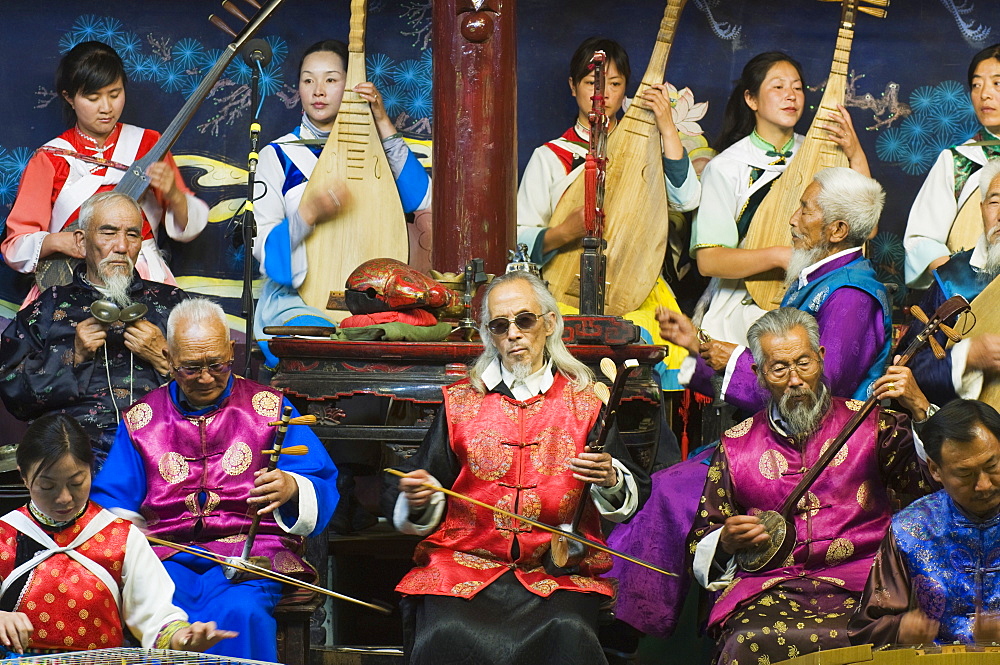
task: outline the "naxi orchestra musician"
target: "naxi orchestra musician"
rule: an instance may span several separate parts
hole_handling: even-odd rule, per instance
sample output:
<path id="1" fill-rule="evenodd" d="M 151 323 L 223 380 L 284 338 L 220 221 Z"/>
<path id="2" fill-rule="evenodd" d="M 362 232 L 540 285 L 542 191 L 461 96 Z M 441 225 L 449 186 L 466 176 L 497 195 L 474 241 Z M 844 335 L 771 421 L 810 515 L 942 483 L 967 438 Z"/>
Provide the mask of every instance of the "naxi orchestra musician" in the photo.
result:
<path id="1" fill-rule="evenodd" d="M 473 366 L 470 377 L 444 389 L 444 407 L 415 456 L 402 468 L 409 473 L 387 490 L 385 508 L 402 531 L 426 536 L 414 554 L 416 566 L 396 587 L 403 595 L 405 649 L 410 663 L 605 662 L 596 634 L 599 606 L 615 593 L 611 583 L 599 575 L 610 567 L 609 556 L 594 550 L 569 571 L 545 566 L 550 534 L 530 526 L 428 490 L 424 482 L 450 488 L 500 508 L 514 510 L 552 525 L 569 521 L 579 501 L 592 502 L 580 525 L 583 535 L 601 541 L 599 515 L 616 522 L 629 518 L 648 493 L 648 478 L 631 460 L 614 430 L 607 437 L 606 452 L 589 452 L 587 446 L 599 425 L 600 400 L 594 392 L 592 373 L 569 353 L 561 339 L 563 323 L 555 301 L 538 278 L 523 271 L 496 277 L 485 291 L 480 330 L 486 349 Z M 581 482 L 594 483 L 584 497 Z"/>
<path id="2" fill-rule="evenodd" d="M 95 451 L 96 467 L 99 471 L 115 438 L 121 415 L 132 403 L 163 383 L 171 369 L 163 355 L 168 312 L 187 296 L 179 288 L 143 279 L 135 269 L 141 251 L 143 220 L 139 206 L 128 195 L 104 191 L 87 199 L 80 208 L 79 226 L 71 235 L 85 261 L 75 269 L 71 284 L 49 287 L 32 303 L 20 311 L 4 332 L 0 344 L 0 394 L 7 409 L 18 418 L 27 421 L 48 413 L 60 412 L 75 416 L 90 436 Z"/>
<path id="3" fill-rule="evenodd" d="M 346 187 L 333 192 L 332 200 L 305 208 L 299 206 L 303 193 L 339 113 L 345 89 L 348 49 L 344 43 L 336 40 L 323 40 L 306 48 L 299 67 L 299 95 L 303 112 L 300 126 L 261 149 L 257 177 L 264 185 L 263 193 L 254 206 L 258 232 L 253 249 L 254 255 L 260 262 L 265 281 L 255 312 L 255 332 L 270 366 L 276 367 L 278 359 L 269 352 L 263 330 L 265 326 L 306 325 L 330 326 L 334 323 L 327 313 L 306 305 L 298 291 L 309 270 L 304 243 L 316 223 L 336 223 L 336 216 L 349 195 Z M 369 104 L 405 213 L 431 206 L 431 182 L 427 174 L 387 115 L 381 94 L 372 82 L 364 82 L 353 89 Z M 344 284 L 335 284 L 330 289 L 342 289 Z"/>
<path id="4" fill-rule="evenodd" d="M 267 424 L 277 419 L 287 401 L 279 392 L 232 374 L 233 348 L 225 315 L 219 306 L 202 298 L 186 300 L 173 310 L 168 320 L 166 357 L 174 379 L 141 399 L 125 413 L 110 457 L 94 483 L 93 500 L 140 525 L 151 535 L 171 542 L 197 547 L 224 557 L 241 557 L 252 520 L 247 504 L 262 516 L 250 556 L 266 558 L 270 569 L 310 582 L 316 577 L 315 569 L 303 559 L 303 537 L 323 532 L 337 503 L 336 469 L 323 446 L 307 425 L 290 425 L 285 440 L 286 447 L 299 447 L 300 455 L 282 455 L 275 470 L 264 472 L 275 431 Z M 240 636 L 214 646 L 212 653 L 273 662 L 277 660 L 275 608 L 283 590 L 280 582 L 260 578 L 234 582 L 226 578 L 222 565 L 158 545 L 155 549 L 175 584 L 174 602 L 194 618 L 211 616 L 223 628 L 239 631 Z"/>
<path id="5" fill-rule="evenodd" d="M 893 491 L 909 497 L 925 494 L 929 488 L 925 467 L 919 460 L 907 415 L 875 408 L 865 419 L 792 510 L 794 544 L 788 558 L 756 572 L 737 570 L 734 554 L 771 541 L 757 513 L 776 510 L 847 422 L 863 407 L 860 402 L 831 396 L 823 380 L 823 353 L 815 320 L 809 314 L 792 308 L 780 308 L 763 315 L 747 332 L 758 375 L 772 396 L 764 410 L 726 432 L 713 457 L 691 538 L 695 578 L 709 590 L 720 591 L 709 616 L 709 633 L 716 641 L 717 663 L 753 662 L 766 654 L 773 662 L 814 651 L 848 645 L 847 623 L 857 604 L 874 556 L 891 518 Z M 902 367 L 902 373 L 878 385 L 875 395 L 896 397 L 923 418 L 929 405 Z"/>
<path id="6" fill-rule="evenodd" d="M 130 165 L 150 151 L 160 136 L 158 132 L 119 122 L 125 104 L 127 78 L 123 62 L 113 48 L 99 41 L 81 42 L 64 55 L 57 70 L 55 85 L 71 128 L 36 151 L 21 178 L 18 195 L 7 219 L 6 234 L 0 247 L 5 263 L 22 273 L 34 273 L 40 261 L 58 254 L 83 259 L 82 249 L 68 228 L 78 217 L 80 204 L 95 193 L 113 189 Z M 197 237 L 208 223 L 209 207 L 189 191 L 169 153 L 163 160 L 150 165 L 147 172 L 152 190 L 142 200 L 141 248 L 135 266 L 141 278 L 175 285 L 174 277 L 158 249 L 156 235 L 161 226 L 171 239 L 185 243 Z M 36 285 L 25 300 L 26 305 L 40 293 Z"/>
<path id="7" fill-rule="evenodd" d="M 944 488 L 918 500 L 892 517 L 892 523 L 875 557 L 862 598 L 849 627 L 851 642 L 878 646 L 1000 642 L 1000 563 L 996 547 L 1000 537 L 1000 414 L 990 405 L 975 400 L 955 400 L 942 407 L 920 430 L 931 474 Z"/>
<path id="8" fill-rule="evenodd" d="M 235 632 L 219 629 L 214 622 L 189 622 L 187 614 L 172 603 L 174 584 L 143 534 L 136 527 L 87 499 L 91 488 L 93 454 L 88 435 L 73 418 L 63 413 L 39 417 L 28 429 L 17 450 L 17 467 L 31 497 L 28 505 L 0 517 L 0 576 L 4 580 L 0 594 L 0 644 L 10 654 L 76 651 L 121 647 L 127 634 L 132 636 L 145 647 L 202 651 L 227 638 L 237 637 Z"/>

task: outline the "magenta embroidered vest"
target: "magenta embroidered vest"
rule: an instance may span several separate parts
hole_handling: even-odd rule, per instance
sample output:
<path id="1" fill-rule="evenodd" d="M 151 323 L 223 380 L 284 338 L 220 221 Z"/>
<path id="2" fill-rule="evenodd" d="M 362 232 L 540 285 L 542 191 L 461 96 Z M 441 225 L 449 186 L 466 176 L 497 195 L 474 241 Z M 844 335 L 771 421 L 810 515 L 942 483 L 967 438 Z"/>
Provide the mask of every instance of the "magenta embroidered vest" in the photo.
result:
<path id="1" fill-rule="evenodd" d="M 14 611 L 26 613 L 34 628 L 28 650 L 74 651 L 121 647 L 123 643 L 123 629 L 118 606 L 106 585 L 85 567 L 64 553 L 52 555 L 31 571 Z M 78 552 L 105 568 L 120 587 L 127 540 L 130 525 L 128 521 L 117 518 L 77 548 Z M 14 569 L 18 530 L 0 521 L 0 578 L 6 579 Z M 104 510 L 96 504 L 90 502 L 84 513 L 73 525 L 60 532 L 49 534 L 59 547 L 68 546 L 94 518 Z M 34 521 L 26 507 L 17 510 Z"/>
<path id="2" fill-rule="evenodd" d="M 889 526 L 891 512 L 890 501 L 881 473 L 878 455 L 879 417 L 877 408 L 867 417 L 826 469 L 820 474 L 795 511 L 796 543 L 791 557 L 778 569 L 756 573 L 737 572 L 736 577 L 717 600 L 711 611 L 710 624 L 720 624 L 743 602 L 756 596 L 762 591 L 790 578 L 808 578 L 821 580 L 860 595 L 865 585 L 873 558 Z M 733 485 L 734 501 L 752 515 L 760 511 L 777 510 L 801 478 L 801 474 L 812 465 L 863 403 L 834 397 L 829 412 L 821 422 L 819 430 L 801 447 L 771 429 L 765 409 L 729 430 L 722 437 Z"/>
<path id="3" fill-rule="evenodd" d="M 548 524 L 557 525 L 571 521 L 582 492 L 582 483 L 573 478 L 567 462 L 585 449 L 588 434 L 598 419 L 601 403 L 590 388 L 579 392 L 563 375 L 556 373 L 552 387 L 545 393 L 521 402 L 497 393 L 480 394 L 465 380 L 444 388 L 444 415 L 448 420 L 450 443 L 461 469 L 452 489 L 484 502 Z M 548 596 L 558 589 L 614 595 L 612 583 L 596 576 L 610 568 L 610 555 L 592 549 L 581 563 L 578 574 L 554 576 L 543 570 L 543 558 L 551 545 L 549 533 L 449 496 L 445 518 L 439 528 L 417 546 L 414 557 L 417 566 L 406 575 L 396 589 L 402 593 L 471 597 L 510 569 L 525 588 L 540 596 Z M 602 543 L 598 511 L 587 496 L 589 504 L 580 528 L 587 537 Z M 515 541 L 518 547 L 516 559 L 512 552 Z"/>
<path id="4" fill-rule="evenodd" d="M 247 500 L 254 485 L 254 472 L 267 466 L 267 456 L 262 453 L 273 445 L 275 429 L 267 424 L 280 416 L 282 393 L 239 377 L 234 377 L 231 391 L 218 408 L 203 416 L 187 417 L 173 403 L 168 385 L 151 392 L 127 411 L 124 420 L 145 467 L 147 494 L 140 507 L 150 535 L 182 544 L 198 546 L 224 556 L 241 556 L 252 519 L 252 510 Z M 306 579 L 315 578 L 315 570 L 302 559 L 302 538 L 288 534 L 277 523 L 271 513 L 262 517 L 251 555 L 269 558 L 274 570 Z M 168 548 L 153 546 L 163 560 L 176 552 Z"/>

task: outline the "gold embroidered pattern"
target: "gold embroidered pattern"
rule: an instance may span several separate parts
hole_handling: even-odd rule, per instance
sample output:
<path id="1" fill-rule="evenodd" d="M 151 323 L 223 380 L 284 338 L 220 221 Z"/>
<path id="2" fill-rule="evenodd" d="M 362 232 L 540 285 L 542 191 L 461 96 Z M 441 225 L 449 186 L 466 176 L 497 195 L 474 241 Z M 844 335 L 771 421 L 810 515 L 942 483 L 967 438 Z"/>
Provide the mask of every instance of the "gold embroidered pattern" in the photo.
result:
<path id="1" fill-rule="evenodd" d="M 569 524 L 574 516 L 581 492 L 581 488 L 570 489 L 560 500 L 558 511 L 559 520 L 560 524 Z"/>
<path id="2" fill-rule="evenodd" d="M 827 551 L 825 559 L 827 563 L 832 565 L 842 562 L 854 554 L 854 546 L 852 542 L 845 538 L 838 538 L 832 542 Z"/>
<path id="3" fill-rule="evenodd" d="M 740 438 L 750 431 L 753 423 L 753 418 L 751 417 L 735 425 L 726 431 L 724 435 L 729 438 Z"/>
<path id="4" fill-rule="evenodd" d="M 478 413 L 483 397 L 469 384 L 459 384 L 447 388 L 448 406 L 448 416 L 454 423 L 461 423 L 473 419 Z"/>
<path id="5" fill-rule="evenodd" d="M 512 421 L 516 423 L 520 417 L 519 412 L 523 411 L 523 418 L 529 419 L 537 415 L 541 411 L 545 396 L 541 395 L 534 400 L 522 407 L 511 401 L 504 399 L 500 402 L 502 412 Z"/>
<path id="6" fill-rule="evenodd" d="M 821 505 L 820 501 L 816 495 L 813 492 L 809 491 L 802 497 L 801 497 L 797 505 L 797 508 L 804 517 L 815 517 L 819 512 Z"/>
<path id="7" fill-rule="evenodd" d="M 484 583 L 480 581 L 468 581 L 466 582 L 462 582 L 457 584 L 452 587 L 451 592 L 460 596 L 469 597 L 473 595 L 480 586 Z"/>
<path id="8" fill-rule="evenodd" d="M 279 416 L 282 402 L 280 397 L 268 391 L 260 391 L 253 396 L 251 401 L 254 409 L 260 416 L 273 420 Z"/>
<path id="9" fill-rule="evenodd" d="M 769 449 L 764 451 L 759 460 L 758 467 L 762 476 L 770 480 L 778 480 L 783 474 L 787 472 L 789 467 L 788 462 L 784 455 L 778 451 L 773 449 Z"/>
<path id="10" fill-rule="evenodd" d="M 558 583 L 553 579 L 548 578 L 537 581 L 530 585 L 531 589 L 535 590 L 544 596 L 549 596 L 556 590 L 559 588 Z"/>
<path id="11" fill-rule="evenodd" d="M 151 405 L 144 403 L 139 403 L 126 412 L 125 416 L 128 426 L 131 431 L 135 431 L 140 429 L 151 422 L 153 411 Z"/>
<path id="12" fill-rule="evenodd" d="M 868 511 L 872 509 L 873 503 L 870 488 L 869 481 L 864 481 L 859 485 L 856 495 L 857 502 L 863 510 Z"/>
<path id="13" fill-rule="evenodd" d="M 554 426 L 543 429 L 536 437 L 537 446 L 533 446 L 530 453 L 532 462 L 539 473 L 552 476 L 559 475 L 568 470 L 569 460 L 576 455 L 576 445 L 572 437 L 567 431 Z"/>
<path id="14" fill-rule="evenodd" d="M 829 467 L 836 467 L 841 465 L 848 457 L 848 445 L 846 442 L 833 458 L 830 463 Z M 820 457 L 824 454 L 833 442 L 835 440 L 831 438 L 826 441 L 822 447 L 820 453 Z"/>
<path id="15" fill-rule="evenodd" d="M 521 493 L 520 508 L 517 514 L 528 518 L 537 520 L 541 510 L 541 502 L 539 497 L 535 492 L 526 490 Z M 506 537 L 511 537 L 514 530 L 523 531 L 530 530 L 531 526 L 519 520 L 516 526 L 512 524 L 512 519 L 499 513 L 493 513 L 494 523 L 497 529 L 503 532 Z M 496 507 L 513 513 L 514 494 L 503 496 L 496 504 Z"/>
<path id="16" fill-rule="evenodd" d="M 204 508 L 204 515 L 213 512 L 218 507 L 221 502 L 220 495 L 212 491 L 206 491 L 207 496 Z"/>
<path id="17" fill-rule="evenodd" d="M 273 563 L 274 569 L 281 573 L 288 574 L 303 572 L 305 570 L 302 565 L 300 560 L 292 553 L 288 551 L 279 551 L 274 556 Z"/>
<path id="18" fill-rule="evenodd" d="M 164 454 L 158 461 L 158 469 L 163 480 L 170 484 L 175 484 L 184 480 L 189 475 L 189 468 L 187 460 L 180 454 L 172 451 Z"/>
<path id="19" fill-rule="evenodd" d="M 478 570 L 483 570 L 500 567 L 504 564 L 469 553 L 455 551 L 452 558 L 459 564 L 466 567 Z"/>
<path id="20" fill-rule="evenodd" d="M 231 476 L 236 476 L 245 472 L 250 466 L 253 459 L 253 453 L 249 445 L 244 442 L 237 442 L 228 448 L 221 461 L 221 466 L 224 472 Z"/>
<path id="21" fill-rule="evenodd" d="M 863 406 L 864 402 L 854 399 L 850 399 L 845 402 L 845 406 L 849 409 L 853 411 L 860 411 L 861 407 Z"/>
<path id="22" fill-rule="evenodd" d="M 563 391 L 562 396 L 568 411 L 573 418 L 579 421 L 588 421 L 592 416 L 595 410 L 602 404 L 590 386 L 586 390 L 580 391 L 571 383 L 567 383 Z"/>
<path id="23" fill-rule="evenodd" d="M 501 434 L 495 430 L 488 429 L 476 435 L 468 444 L 468 466 L 477 478 L 487 481 L 494 481 L 502 477 L 510 470 L 513 459 L 513 448 L 502 444 L 503 438 Z"/>
<path id="24" fill-rule="evenodd" d="M 218 539 L 217 542 L 234 543 L 244 542 L 247 538 L 247 534 L 239 534 L 230 536 Z"/>
<path id="25" fill-rule="evenodd" d="M 584 589 L 594 590 L 604 588 L 605 585 L 599 580 L 593 578 L 580 575 L 570 575 L 570 580 L 577 586 Z"/>

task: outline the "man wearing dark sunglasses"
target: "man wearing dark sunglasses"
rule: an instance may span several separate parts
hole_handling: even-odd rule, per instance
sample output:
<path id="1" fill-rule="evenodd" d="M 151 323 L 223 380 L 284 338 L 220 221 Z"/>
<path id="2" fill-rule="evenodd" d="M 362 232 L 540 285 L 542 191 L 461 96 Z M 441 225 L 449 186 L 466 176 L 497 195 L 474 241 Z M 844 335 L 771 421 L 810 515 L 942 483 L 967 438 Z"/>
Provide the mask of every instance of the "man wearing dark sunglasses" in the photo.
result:
<path id="1" fill-rule="evenodd" d="M 323 532 L 337 503 L 336 468 L 322 444 L 307 425 L 289 425 L 283 448 L 298 447 L 302 455 L 282 455 L 275 470 L 265 472 L 276 429 L 267 423 L 277 420 L 288 401 L 277 391 L 232 374 L 233 347 L 225 314 L 219 306 L 203 298 L 189 299 L 172 311 L 167 323 L 167 349 L 164 356 L 175 379 L 146 396 L 126 411 L 114 445 L 102 472 L 95 477 L 91 497 L 105 508 L 143 526 L 147 533 L 172 542 L 199 547 L 223 556 L 241 557 L 253 514 L 261 515 L 260 526 L 249 556 L 266 558 L 266 567 L 312 582 L 316 577 L 315 569 L 300 557 L 303 537 Z M 190 622 L 211 614 L 220 628 L 238 632 L 240 636 L 214 646 L 211 653 L 255 660 L 277 661 L 276 624 L 272 612 L 283 591 L 281 583 L 259 578 L 235 583 L 225 578 L 222 566 L 164 548 L 157 551 L 176 586 L 173 602 L 188 613 Z"/>
<path id="2" fill-rule="evenodd" d="M 490 663 L 539 662 L 607 663 L 595 633 L 599 605 L 614 593 L 610 581 L 599 576 L 610 567 L 610 558 L 591 549 L 579 564 L 557 569 L 548 557 L 550 534 L 474 505 L 427 490 L 425 483 L 447 487 L 486 503 L 551 524 L 570 522 L 579 501 L 587 501 L 579 529 L 589 538 L 602 540 L 599 517 L 621 522 L 631 516 L 648 492 L 648 478 L 630 459 L 615 430 L 609 435 L 605 452 L 592 452 L 587 446 L 597 432 L 601 403 L 593 391 L 593 376 L 587 367 L 571 356 L 562 340 L 563 322 L 553 297 L 537 277 L 520 271 L 496 278 L 484 292 L 480 331 L 485 351 L 472 366 L 469 378 L 445 388 L 444 406 L 417 453 L 399 468 L 409 474 L 388 488 L 383 505 L 401 531 L 428 536 L 417 548 L 416 566 L 400 583 L 406 652 L 410 663 Z"/>

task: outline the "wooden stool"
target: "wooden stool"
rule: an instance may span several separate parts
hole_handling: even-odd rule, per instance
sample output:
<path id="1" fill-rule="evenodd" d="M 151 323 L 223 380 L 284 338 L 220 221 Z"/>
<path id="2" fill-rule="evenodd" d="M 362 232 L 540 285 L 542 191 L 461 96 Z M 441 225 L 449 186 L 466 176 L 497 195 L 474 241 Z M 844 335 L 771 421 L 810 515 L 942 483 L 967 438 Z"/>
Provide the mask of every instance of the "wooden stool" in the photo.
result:
<path id="1" fill-rule="evenodd" d="M 317 593 L 307 590 L 296 590 L 284 595 L 275 609 L 274 615 L 277 622 L 277 650 L 279 662 L 288 665 L 309 665 L 310 635 L 310 620 L 315 610 L 323 604 L 323 600 Z"/>

